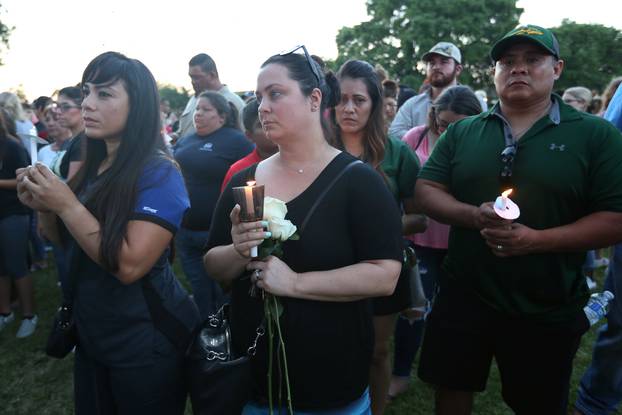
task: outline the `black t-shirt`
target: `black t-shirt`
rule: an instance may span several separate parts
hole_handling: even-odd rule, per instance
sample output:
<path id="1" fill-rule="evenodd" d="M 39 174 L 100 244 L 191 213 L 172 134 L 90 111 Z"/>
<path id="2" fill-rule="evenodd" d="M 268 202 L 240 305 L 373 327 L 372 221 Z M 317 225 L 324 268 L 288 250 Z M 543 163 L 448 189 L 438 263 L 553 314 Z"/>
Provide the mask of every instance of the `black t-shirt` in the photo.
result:
<path id="1" fill-rule="evenodd" d="M 284 309 L 281 321 L 287 357 L 290 381 L 295 408 L 299 410 L 316 410 L 340 407 L 360 397 L 368 384 L 370 362 L 373 349 L 373 332 L 371 306 L 368 300 L 345 302 L 315 301 L 291 298 L 281 298 Z M 318 206 L 297 240 L 285 242 L 283 260 L 296 272 L 331 270 L 358 263 L 364 260 L 387 259 L 401 260 L 401 228 L 400 213 L 392 196 L 378 174 L 365 164 L 359 164 L 350 168 L 332 187 Z M 247 273 L 233 282 L 231 298 L 232 326 L 234 347 L 238 353 L 244 353 L 254 337 L 263 315 L 262 299 L 249 297 L 250 282 Z M 340 153 L 306 190 L 287 204 L 288 212 L 286 218 L 299 227 L 311 206 L 327 186 L 354 158 L 346 153 Z M 231 187 L 242 185 L 255 176 L 255 165 L 234 176 L 223 192 L 215 210 L 207 249 L 231 243 L 229 214 L 234 204 Z M 255 401 L 265 402 L 268 396 L 266 378 L 268 363 L 267 341 L 265 337 L 259 341 L 257 353 L 252 359 Z M 273 366 L 274 396 L 276 400 L 279 376 L 276 362 Z"/>
<path id="2" fill-rule="evenodd" d="M 29 157 L 27 151 L 18 143 L 5 137 L 3 145 L 3 156 L 0 160 L 0 180 L 10 180 L 16 178 L 16 169 L 28 166 L 29 162 Z M 18 198 L 16 189 L 0 189 L 0 219 L 13 215 L 24 215 L 29 213 L 28 208 L 21 203 Z"/>
<path id="3" fill-rule="evenodd" d="M 206 136 L 201 136 L 193 134 L 184 138 L 176 146 L 174 150 L 174 156 L 181 168 L 186 184 L 190 198 L 191 208 L 187 213 L 182 224 L 183 228 L 200 231 L 204 231 L 209 229 L 213 211 L 219 196 L 223 179 L 229 168 L 233 163 L 244 157 L 253 150 L 253 146 L 240 130 L 224 127 Z"/>
<path id="4" fill-rule="evenodd" d="M 86 137 L 83 131 L 75 137 L 71 139 L 61 162 L 60 168 L 59 168 L 62 179 L 67 179 L 69 168 L 70 162 L 78 161 L 82 161 L 84 156 L 82 150 L 82 146 L 86 146 Z"/>

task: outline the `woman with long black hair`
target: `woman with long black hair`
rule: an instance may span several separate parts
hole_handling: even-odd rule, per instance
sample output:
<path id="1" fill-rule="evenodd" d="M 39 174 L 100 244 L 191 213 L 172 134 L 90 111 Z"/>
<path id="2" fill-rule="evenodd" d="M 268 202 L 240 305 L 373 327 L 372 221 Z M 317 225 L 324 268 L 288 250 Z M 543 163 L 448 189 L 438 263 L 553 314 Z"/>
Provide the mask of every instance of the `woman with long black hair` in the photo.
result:
<path id="1" fill-rule="evenodd" d="M 62 223 L 68 249 L 73 310 L 79 338 L 75 356 L 74 382 L 76 414 L 182 414 L 185 406 L 185 394 L 181 374 L 182 352 L 175 339 L 161 327 L 161 319 L 152 317 L 153 306 L 148 298 L 155 298 L 160 311 L 174 317 L 190 332 L 198 322 L 198 311 L 173 274 L 168 260 L 170 243 L 189 204 L 182 177 L 175 164 L 164 152 L 160 128 L 158 91 L 153 76 L 142 63 L 114 52 L 107 52 L 95 58 L 85 69 L 82 80 L 83 96 L 82 109 L 86 138 L 86 158 L 82 167 L 67 185 L 40 163 L 18 171 L 18 192 L 22 202 L 40 211 L 48 211 L 45 222 L 47 236 L 55 234 L 56 216 Z"/>
<path id="2" fill-rule="evenodd" d="M 335 121 L 336 129 L 333 145 L 366 162 L 382 176 L 396 203 L 402 209 L 402 235 L 425 231 L 426 218 L 414 213 L 414 188 L 419 165 L 414 153 L 401 141 L 387 136 L 385 129 L 382 87 L 374 69 L 369 63 L 359 60 L 350 60 L 342 65 L 337 74 L 340 83 L 341 95 L 332 112 Z M 375 340 L 373 358 L 370 373 L 370 392 L 372 403 L 372 414 L 379 415 L 384 412 L 390 380 L 390 340 L 398 313 L 408 308 L 411 303 L 411 297 L 408 272 L 405 267 L 398 280 L 396 288 L 392 295 L 375 298 L 373 303 Z"/>

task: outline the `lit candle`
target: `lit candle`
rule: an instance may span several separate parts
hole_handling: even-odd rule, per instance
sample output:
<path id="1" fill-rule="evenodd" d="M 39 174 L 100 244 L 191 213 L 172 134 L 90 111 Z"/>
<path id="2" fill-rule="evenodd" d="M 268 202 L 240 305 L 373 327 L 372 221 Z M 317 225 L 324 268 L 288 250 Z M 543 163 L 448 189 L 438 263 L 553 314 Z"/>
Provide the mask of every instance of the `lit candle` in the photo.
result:
<path id="1" fill-rule="evenodd" d="M 502 192 L 501 196 L 497 197 L 493 207 L 495 211 L 501 218 L 513 220 L 516 219 L 520 216 L 520 209 L 508 196 L 512 193 L 512 189 L 507 189 L 506 191 Z"/>
<path id="2" fill-rule="evenodd" d="M 235 202 L 241 207 L 240 216 L 240 220 L 244 222 L 251 222 L 261 220 L 263 216 L 264 192 L 264 186 L 262 185 L 257 186 L 255 181 L 249 181 L 246 186 L 233 187 L 232 189 Z M 251 248 L 251 256 L 256 258 L 258 253 L 257 247 Z"/>
<path id="3" fill-rule="evenodd" d="M 245 199 L 246 203 L 246 207 L 247 213 L 249 217 L 253 217 L 254 215 L 253 189 L 253 188 L 256 183 L 255 181 L 248 181 L 246 186 L 244 188 Z"/>
<path id="4" fill-rule="evenodd" d="M 507 205 L 507 201 L 509 194 L 511 194 L 513 189 L 509 188 L 511 189 L 505 190 L 507 191 L 502 192 L 502 197 L 501 204 L 503 209 L 506 209 Z"/>
<path id="5" fill-rule="evenodd" d="M 244 186 L 244 193 L 246 204 L 247 213 L 250 218 L 255 217 L 255 211 L 253 193 L 253 189 L 256 183 L 255 181 L 248 181 L 246 186 Z M 255 259 L 258 255 L 258 248 L 259 247 L 255 246 L 250 249 L 250 256 Z"/>
<path id="6" fill-rule="evenodd" d="M 38 137 L 30 136 L 30 149 L 31 165 L 34 166 L 37 162 L 37 138 Z"/>

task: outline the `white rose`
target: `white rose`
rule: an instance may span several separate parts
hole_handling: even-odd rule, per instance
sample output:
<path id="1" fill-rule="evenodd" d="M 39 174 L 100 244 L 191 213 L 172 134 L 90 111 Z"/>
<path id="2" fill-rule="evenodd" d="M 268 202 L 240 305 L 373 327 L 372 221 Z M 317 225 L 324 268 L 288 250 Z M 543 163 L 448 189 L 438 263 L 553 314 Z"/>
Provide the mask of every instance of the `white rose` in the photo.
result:
<path id="1" fill-rule="evenodd" d="M 268 229 L 272 234 L 272 238 L 277 239 L 284 241 L 288 240 L 297 230 L 297 227 L 291 223 L 291 221 L 274 217 L 268 220 L 269 223 Z"/>
<path id="2" fill-rule="evenodd" d="M 286 204 L 282 201 L 278 199 L 270 197 L 264 197 L 264 220 L 270 221 L 275 218 L 278 219 L 284 219 L 287 212 L 287 208 Z"/>

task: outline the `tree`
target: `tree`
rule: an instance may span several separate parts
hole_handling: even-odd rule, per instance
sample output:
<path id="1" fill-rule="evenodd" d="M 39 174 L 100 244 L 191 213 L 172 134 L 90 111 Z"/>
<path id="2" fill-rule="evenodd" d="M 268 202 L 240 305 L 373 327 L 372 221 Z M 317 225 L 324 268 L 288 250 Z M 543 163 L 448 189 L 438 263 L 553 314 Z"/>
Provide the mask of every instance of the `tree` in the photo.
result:
<path id="1" fill-rule="evenodd" d="M 417 88 L 425 77 L 425 67 L 421 62 L 421 56 L 435 44 L 440 41 L 449 41 L 457 45 L 462 53 L 464 70 L 459 80 L 477 89 L 490 87 L 489 71 L 491 62 L 488 54 L 492 44 L 504 34 L 516 26 L 523 9 L 516 7 L 516 0 L 367 0 L 367 10 L 372 19 L 352 27 L 345 27 L 340 30 L 336 38 L 339 55 L 335 64 L 340 65 L 348 59 L 363 59 L 375 64 L 380 64 L 389 71 L 390 77 L 399 79 L 401 83 Z"/>
<path id="2" fill-rule="evenodd" d="M 613 77 L 622 75 L 622 69 L 620 65 L 622 61 L 622 32 L 614 28 L 596 24 L 581 24 L 565 19 L 560 26 L 552 29 L 559 41 L 561 58 L 566 62 L 561 78 L 556 84 L 556 89 L 562 90 L 574 86 L 584 86 L 590 89 L 595 89 L 601 92 Z"/>
<path id="3" fill-rule="evenodd" d="M 179 88 L 175 86 L 168 84 L 158 84 L 161 99 L 169 101 L 171 109 L 176 112 L 181 112 L 185 107 L 190 95 L 188 90 L 185 88 Z"/>
<path id="4" fill-rule="evenodd" d="M 0 51 L 4 51 L 4 49 L 9 47 L 9 38 L 11 33 L 14 28 L 15 27 L 9 27 L 2 22 L 2 20 L 0 20 Z M 0 3 L 0 12 L 3 11 Z M 1 59 L 0 60 L 0 65 L 4 64 L 3 63 Z"/>

